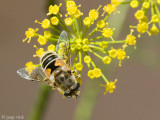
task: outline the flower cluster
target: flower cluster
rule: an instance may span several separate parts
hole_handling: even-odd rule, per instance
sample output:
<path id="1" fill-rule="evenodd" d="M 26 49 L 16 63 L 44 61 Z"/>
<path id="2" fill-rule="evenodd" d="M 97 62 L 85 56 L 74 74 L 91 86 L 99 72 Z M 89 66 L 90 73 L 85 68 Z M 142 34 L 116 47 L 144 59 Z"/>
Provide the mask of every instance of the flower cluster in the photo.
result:
<path id="1" fill-rule="evenodd" d="M 121 61 L 129 57 L 125 50 L 128 45 L 136 46 L 136 36 L 133 35 L 133 28 L 124 40 L 114 40 L 113 36 L 115 28 L 110 27 L 110 25 L 107 21 L 109 16 L 113 14 L 119 13 L 117 10 L 118 6 L 124 1 L 120 0 L 111 0 L 111 3 L 104 6 L 99 5 L 99 8 L 97 5 L 97 9 L 90 10 L 88 16 L 82 18 L 83 14 L 78 8 L 82 6 L 80 5 L 77 6 L 74 1 L 66 1 L 66 12 L 64 21 L 62 18 L 62 14 L 59 13 L 60 7 L 62 6 L 62 2 L 58 5 L 50 5 L 47 15 L 51 18 L 42 20 L 42 22 L 38 22 L 38 20 L 35 20 L 35 23 L 41 24 L 41 27 L 45 30 L 43 36 L 37 33 L 38 29 L 29 28 L 26 32 L 26 38 L 22 41 L 24 42 L 28 40 L 28 44 L 30 42 L 32 37 L 37 37 L 38 44 L 42 46 L 48 43 L 50 44 L 47 49 L 50 51 L 55 51 L 56 48 L 55 45 L 58 40 L 59 36 L 56 35 L 62 32 L 58 29 L 58 25 L 64 29 L 68 34 L 70 41 L 70 47 L 72 55 L 74 59 L 72 68 L 78 70 L 80 75 L 83 68 L 83 61 L 88 67 L 88 77 L 92 79 L 102 77 L 106 83 L 106 85 L 100 85 L 106 87 L 106 92 L 112 93 L 116 88 L 115 84 L 117 80 L 113 82 L 108 80 L 100 68 L 96 65 L 95 60 L 90 56 L 93 55 L 99 59 L 105 64 L 110 64 L 115 59 L 119 60 L 119 66 L 121 66 Z M 143 10 L 139 10 L 135 15 L 139 22 L 137 26 L 137 31 L 141 33 L 147 32 L 148 27 L 148 23 L 143 19 L 146 18 L 145 12 Z M 37 50 L 35 55 L 32 56 L 39 57 L 43 55 L 45 51 L 43 48 L 38 48 L 35 44 L 34 46 Z M 26 66 L 32 68 L 26 71 L 30 72 L 36 67 L 32 62 L 28 62 Z M 160 20 L 155 15 L 152 16 L 152 22 L 155 28 L 155 23 Z M 90 29 L 94 24 L 96 24 L 95 29 Z M 104 12 L 102 13 L 99 12 L 99 9 L 103 9 Z M 118 43 L 117 47 L 113 46 Z M 97 21 L 98 17 L 100 19 Z M 153 29 L 151 33 L 153 34 Z M 155 7 L 154 11 L 157 8 Z"/>
<path id="2" fill-rule="evenodd" d="M 142 36 L 140 35 L 146 32 L 149 34 L 147 35 L 157 35 L 159 32 L 159 28 L 157 27 L 158 23 L 160 28 L 160 12 L 158 8 L 159 4 L 160 6 L 160 1 L 158 0 L 147 0 L 143 1 L 133 0 L 130 2 L 130 6 L 133 8 L 138 8 L 136 7 L 141 6 L 141 8 L 135 12 L 135 18 L 138 20 L 139 24 L 138 22 L 137 26 L 129 26 L 132 28 L 136 28 L 139 33 L 138 37 Z M 149 18 L 149 14 L 147 17 L 147 14 L 150 9 L 151 13 L 151 18 Z M 152 26 L 151 27 L 148 25 L 152 24 Z"/>

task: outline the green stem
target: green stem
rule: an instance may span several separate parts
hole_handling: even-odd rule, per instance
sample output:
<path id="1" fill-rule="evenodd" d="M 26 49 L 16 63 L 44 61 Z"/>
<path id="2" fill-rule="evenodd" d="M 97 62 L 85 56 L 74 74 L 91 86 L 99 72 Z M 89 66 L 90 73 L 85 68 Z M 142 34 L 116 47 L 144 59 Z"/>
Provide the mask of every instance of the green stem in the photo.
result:
<path id="1" fill-rule="evenodd" d="M 47 100 L 48 101 L 51 89 L 52 88 L 48 86 L 44 86 L 44 84 L 40 89 L 37 99 L 37 100 L 32 110 L 28 120 L 42 120 L 43 116 L 43 114 L 45 110 L 47 104 Z"/>
<path id="2" fill-rule="evenodd" d="M 104 58 L 90 49 L 89 51 L 96 56 L 101 59 L 102 59 Z"/>
<path id="3" fill-rule="evenodd" d="M 54 27 L 52 26 L 49 27 L 58 33 L 61 34 L 61 31 L 60 31 Z"/>
<path id="4" fill-rule="evenodd" d="M 104 49 L 97 46 L 91 45 L 88 46 L 93 49 L 98 50 L 103 53 L 108 53 L 107 50 Z"/>
<path id="5" fill-rule="evenodd" d="M 119 43 L 117 44 L 122 43 L 126 43 L 126 40 L 121 40 L 119 41 L 105 41 L 109 44 L 116 44 Z M 90 44 L 97 45 L 98 45 L 103 41 L 98 41 L 94 42 L 90 42 Z"/>
<path id="6" fill-rule="evenodd" d="M 88 41 L 90 41 L 97 40 L 103 37 L 104 36 L 99 36 L 94 38 L 93 38 Z"/>
<path id="7" fill-rule="evenodd" d="M 160 19 L 160 13 L 158 8 L 156 4 L 154 6 L 156 11 L 159 18 Z M 160 26 L 160 21 L 159 19 L 158 25 L 159 23 L 159 28 Z"/>

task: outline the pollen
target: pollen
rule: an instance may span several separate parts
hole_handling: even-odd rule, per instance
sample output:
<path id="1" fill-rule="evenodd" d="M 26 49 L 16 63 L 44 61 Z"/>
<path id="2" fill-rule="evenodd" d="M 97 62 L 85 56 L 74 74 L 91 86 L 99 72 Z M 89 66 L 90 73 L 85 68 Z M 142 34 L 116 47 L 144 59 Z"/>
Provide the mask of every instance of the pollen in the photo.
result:
<path id="1" fill-rule="evenodd" d="M 53 17 L 51 17 L 50 20 L 53 26 L 54 25 L 58 25 L 59 21 L 59 19 L 55 16 Z"/>

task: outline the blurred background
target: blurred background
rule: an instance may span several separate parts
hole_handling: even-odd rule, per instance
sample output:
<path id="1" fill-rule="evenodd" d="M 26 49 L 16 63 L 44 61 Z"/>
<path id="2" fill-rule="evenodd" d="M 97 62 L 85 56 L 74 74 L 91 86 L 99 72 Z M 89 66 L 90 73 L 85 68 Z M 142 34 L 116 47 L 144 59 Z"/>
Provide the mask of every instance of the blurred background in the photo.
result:
<path id="1" fill-rule="evenodd" d="M 78 120 L 77 115 L 80 116 L 79 120 L 98 120 L 96 119 L 102 120 L 106 119 L 111 120 L 160 120 L 160 86 L 160 46 L 159 48 L 160 40 L 160 35 L 149 37 L 146 33 L 137 42 L 137 48 L 135 51 L 133 47 L 128 49 L 130 55 L 130 59 L 125 61 L 120 69 L 118 66 L 118 62 L 117 62 L 109 68 L 104 66 L 103 71 L 110 81 L 118 78 L 117 88 L 113 94 L 104 95 L 105 89 L 99 87 L 99 84 L 105 82 L 96 79 L 90 80 L 84 72 L 82 72 L 82 78 L 81 97 L 78 99 L 63 99 L 61 95 L 57 91 L 55 92 L 51 91 L 42 120 Z M 34 61 L 39 61 L 31 56 L 35 53 L 35 48 L 33 48 L 34 39 L 31 44 L 23 43 L 21 42 L 25 37 L 25 31 L 30 27 L 36 28 L 41 26 L 33 22 L 36 20 L 42 21 L 46 16 L 47 8 L 49 1 L 45 0 L 15 0 L 3 1 L 0 2 L 0 17 L 1 15 L 0 24 L 0 38 L 1 42 L 0 47 L 0 64 L 1 68 L 0 77 L 0 120 L 2 115 L 11 116 L 23 115 L 25 120 L 27 120 L 32 108 L 36 103 L 38 92 L 41 86 L 36 83 L 25 80 L 19 77 L 16 72 L 20 68 L 24 67 L 25 63 L 31 60 Z M 125 20 L 119 34 L 116 34 L 118 39 L 124 38 L 129 32 L 128 25 L 137 25 L 134 15 L 135 10 L 129 8 Z M 107 4 L 104 0 L 95 1 L 91 0 L 82 0 L 76 2 L 82 4 L 81 9 L 84 15 L 88 15 L 89 10 L 98 8 L 98 4 Z M 113 22 L 116 20 L 121 19 L 121 15 L 124 16 L 122 11 L 121 14 L 115 16 L 119 18 L 113 18 Z M 91 115 L 88 118 L 82 119 L 89 111 Z M 124 5 L 120 9 L 127 9 Z M 97 63 L 102 64 L 98 60 Z M 92 103 L 91 107 L 88 103 Z"/>

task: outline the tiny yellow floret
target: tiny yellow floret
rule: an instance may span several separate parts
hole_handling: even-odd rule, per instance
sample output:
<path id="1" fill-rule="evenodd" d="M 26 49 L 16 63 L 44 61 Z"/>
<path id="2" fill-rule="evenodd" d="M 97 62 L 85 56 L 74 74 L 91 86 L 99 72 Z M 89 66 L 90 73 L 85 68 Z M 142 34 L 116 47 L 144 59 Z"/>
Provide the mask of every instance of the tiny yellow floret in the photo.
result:
<path id="1" fill-rule="evenodd" d="M 35 64 L 34 66 L 33 62 L 29 61 L 31 62 L 27 62 L 25 66 L 26 66 L 26 71 L 29 72 L 30 75 L 35 68 Z"/>
<path id="2" fill-rule="evenodd" d="M 76 68 L 78 71 L 82 71 L 83 67 L 82 63 L 78 63 L 76 64 Z"/>
<path id="3" fill-rule="evenodd" d="M 83 22 L 85 26 L 89 26 L 91 24 L 91 20 L 90 17 L 86 17 L 83 21 Z"/>
<path id="4" fill-rule="evenodd" d="M 143 10 L 138 10 L 135 14 L 135 18 L 138 20 L 140 20 L 144 18 L 145 14 Z"/>
<path id="5" fill-rule="evenodd" d="M 150 28 L 150 33 L 153 35 L 157 35 L 159 32 L 159 30 L 156 25 L 152 25 L 151 30 Z"/>
<path id="6" fill-rule="evenodd" d="M 69 17 L 65 19 L 65 23 L 67 26 L 71 26 L 73 22 L 72 18 Z"/>
<path id="7" fill-rule="evenodd" d="M 25 32 L 26 38 L 24 39 L 23 40 L 24 43 L 28 38 L 28 43 L 30 43 L 32 36 L 33 38 L 38 30 L 38 28 L 34 29 L 32 28 L 27 28 L 29 29 Z"/>
<path id="8" fill-rule="evenodd" d="M 92 69 L 94 70 L 94 76 L 97 78 L 101 77 L 102 75 L 101 69 L 97 68 Z"/>
<path id="9" fill-rule="evenodd" d="M 133 8 L 137 8 L 139 4 L 140 3 L 136 0 L 133 0 L 130 2 L 130 6 Z"/>
<path id="10" fill-rule="evenodd" d="M 53 51 L 53 53 L 56 49 L 56 46 L 52 44 L 47 47 L 48 51 Z"/>
<path id="11" fill-rule="evenodd" d="M 96 76 L 95 75 L 94 70 L 89 70 L 88 73 L 88 77 L 92 79 Z"/>
<path id="12" fill-rule="evenodd" d="M 146 1 L 147 2 L 143 2 L 142 7 L 142 8 L 147 9 L 150 7 L 150 3 Z"/>
<path id="13" fill-rule="evenodd" d="M 45 45 L 47 43 L 47 39 L 43 36 L 40 35 L 38 39 L 39 40 L 37 40 L 40 45 Z"/>
<path id="14" fill-rule="evenodd" d="M 87 45 L 83 45 L 82 48 L 83 51 L 86 52 L 89 50 L 89 46 Z"/>
<path id="15" fill-rule="evenodd" d="M 50 20 L 53 26 L 54 25 L 58 25 L 59 21 L 59 19 L 55 16 L 53 17 L 51 17 Z"/>
<path id="16" fill-rule="evenodd" d="M 61 2 L 59 6 L 57 5 L 53 5 L 55 6 L 51 5 L 49 7 L 49 12 L 46 14 L 49 15 L 54 14 L 55 15 L 59 13 L 59 7 L 62 5 Z"/>
<path id="17" fill-rule="evenodd" d="M 115 82 L 116 84 L 117 80 L 116 78 L 114 82 L 113 81 L 105 83 L 107 84 L 105 85 L 100 84 L 102 85 L 100 86 L 106 87 L 106 92 L 103 94 L 109 93 L 107 92 L 112 93 L 113 93 L 116 88 Z"/>
<path id="18" fill-rule="evenodd" d="M 99 45 L 99 46 L 103 48 L 107 48 L 108 46 L 108 45 L 107 41 L 101 41 Z"/>
<path id="19" fill-rule="evenodd" d="M 105 27 L 105 23 L 104 20 L 101 20 L 97 22 L 97 27 L 100 28 L 101 28 Z"/>
<path id="20" fill-rule="evenodd" d="M 87 55 L 87 56 L 84 57 L 84 61 L 86 64 L 90 64 L 91 60 L 91 57 Z"/>
<path id="21" fill-rule="evenodd" d="M 48 19 L 44 19 L 42 22 L 42 26 L 41 24 L 42 28 L 46 29 L 50 27 L 50 20 Z"/>
<path id="22" fill-rule="evenodd" d="M 151 19 L 152 22 L 154 23 L 158 23 L 159 22 L 159 18 L 157 14 L 154 14 Z"/>
<path id="23" fill-rule="evenodd" d="M 44 37 L 46 38 L 50 38 L 52 35 L 50 31 L 44 31 Z"/>
<path id="24" fill-rule="evenodd" d="M 108 51 L 109 55 L 111 58 L 115 58 L 117 55 L 117 50 L 112 47 L 111 50 Z"/>
<path id="25" fill-rule="evenodd" d="M 112 59 L 108 56 L 106 56 L 102 59 L 104 64 L 110 64 L 110 63 Z"/>

